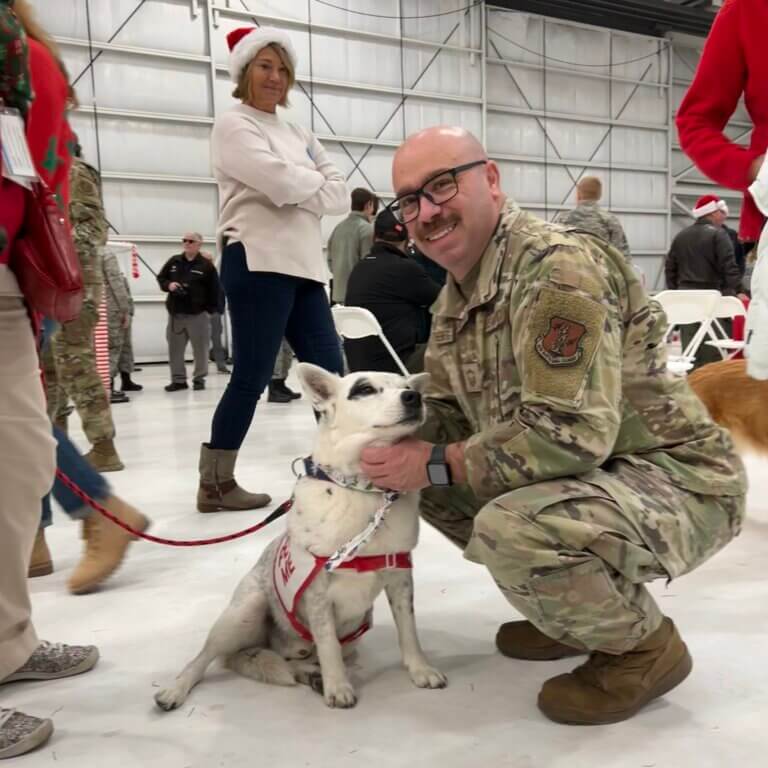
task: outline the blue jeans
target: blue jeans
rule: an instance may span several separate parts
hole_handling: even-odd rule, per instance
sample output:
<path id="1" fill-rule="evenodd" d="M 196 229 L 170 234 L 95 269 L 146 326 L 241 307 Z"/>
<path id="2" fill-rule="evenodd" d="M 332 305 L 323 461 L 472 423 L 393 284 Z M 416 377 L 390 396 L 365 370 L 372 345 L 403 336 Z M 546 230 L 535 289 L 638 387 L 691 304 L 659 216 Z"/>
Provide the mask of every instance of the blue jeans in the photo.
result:
<path id="1" fill-rule="evenodd" d="M 110 493 L 109 485 L 103 477 L 91 467 L 89 463 L 79 452 L 69 439 L 67 435 L 54 426 L 53 433 L 57 443 L 56 456 L 58 468 L 88 495 L 95 500 L 104 500 Z M 56 477 L 52 492 L 56 500 L 72 519 L 82 519 L 89 516 L 93 511 Z M 43 498 L 42 506 L 41 527 L 46 527 L 52 524 L 52 514 L 49 495 Z"/>
<path id="2" fill-rule="evenodd" d="M 227 387 L 218 405 L 213 418 L 210 445 L 214 449 L 238 450 L 244 440 L 253 418 L 257 402 L 270 380 L 282 339 L 287 338 L 299 361 L 313 363 L 339 375 L 344 371 L 340 344 L 335 329 L 325 288 L 321 283 L 278 273 L 248 271 L 244 246 L 236 242 L 225 246 L 222 257 L 221 280 L 229 305 L 233 342 L 233 371 Z"/>
<path id="3" fill-rule="evenodd" d="M 57 467 L 89 496 L 96 500 L 103 500 L 110 494 L 110 488 L 105 479 L 95 471 L 70 440 L 66 434 L 54 426 L 53 433 L 57 443 L 56 455 Z M 56 478 L 52 492 L 57 501 L 72 519 L 82 519 L 89 516 L 94 511 Z M 49 493 L 42 500 L 42 510 L 40 527 L 44 528 L 52 524 L 52 512 Z M 55 322 L 46 318 L 43 323 L 41 346 L 46 344 L 58 326 Z"/>

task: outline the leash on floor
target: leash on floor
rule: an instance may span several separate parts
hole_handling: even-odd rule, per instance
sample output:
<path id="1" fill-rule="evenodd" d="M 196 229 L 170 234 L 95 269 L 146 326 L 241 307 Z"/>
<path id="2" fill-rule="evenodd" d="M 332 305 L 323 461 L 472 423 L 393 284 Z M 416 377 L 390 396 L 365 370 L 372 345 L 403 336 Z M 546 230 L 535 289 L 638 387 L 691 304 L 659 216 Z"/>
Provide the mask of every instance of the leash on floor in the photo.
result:
<path id="1" fill-rule="evenodd" d="M 217 544 L 235 540 L 252 534 L 262 529 L 288 512 L 293 504 L 293 497 L 284 502 L 261 522 L 240 531 L 230 534 L 207 539 L 183 540 L 158 537 L 134 529 L 119 519 L 86 493 L 66 475 L 60 469 L 56 469 L 56 476 L 59 481 L 90 507 L 114 523 L 134 536 L 156 544 L 178 547 L 193 547 Z"/>

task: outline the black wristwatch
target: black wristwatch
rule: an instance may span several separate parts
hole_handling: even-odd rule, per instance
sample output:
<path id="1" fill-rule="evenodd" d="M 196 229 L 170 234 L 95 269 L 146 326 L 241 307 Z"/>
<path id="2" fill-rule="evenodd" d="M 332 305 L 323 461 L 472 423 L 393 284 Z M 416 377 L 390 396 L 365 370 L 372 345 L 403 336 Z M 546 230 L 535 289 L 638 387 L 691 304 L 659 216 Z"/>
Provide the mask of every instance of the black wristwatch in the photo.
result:
<path id="1" fill-rule="evenodd" d="M 429 481 L 432 486 L 441 487 L 447 487 L 452 485 L 452 478 L 450 466 L 446 460 L 446 445 L 434 445 L 426 468 Z"/>

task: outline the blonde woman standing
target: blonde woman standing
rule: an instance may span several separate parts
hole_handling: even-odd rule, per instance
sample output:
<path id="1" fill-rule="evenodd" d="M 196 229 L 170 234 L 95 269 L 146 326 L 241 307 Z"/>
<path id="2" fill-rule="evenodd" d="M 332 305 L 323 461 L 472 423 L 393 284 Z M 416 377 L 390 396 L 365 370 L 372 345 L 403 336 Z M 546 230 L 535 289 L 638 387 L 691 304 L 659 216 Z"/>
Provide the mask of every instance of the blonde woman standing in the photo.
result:
<path id="1" fill-rule="evenodd" d="M 265 493 L 250 493 L 237 486 L 233 469 L 241 445 L 250 427 L 257 402 L 269 382 L 282 338 L 286 338 L 300 361 L 311 362 L 341 374 L 343 363 L 325 289 L 329 274 L 322 250 L 320 221 L 323 215 L 346 213 L 349 198 L 343 174 L 333 166 L 320 142 L 308 129 L 282 120 L 277 114 L 277 106 L 287 106 L 288 94 L 295 82 L 296 54 L 289 36 L 279 28 L 239 28 L 228 34 L 230 76 L 236 86 L 233 95 L 242 102 L 216 119 L 212 136 L 212 159 L 221 199 L 217 236 L 222 257 L 221 280 L 230 309 L 234 356 L 233 374 L 214 414 L 210 441 L 201 446 L 198 509 L 202 512 L 259 508 L 272 500 Z"/>

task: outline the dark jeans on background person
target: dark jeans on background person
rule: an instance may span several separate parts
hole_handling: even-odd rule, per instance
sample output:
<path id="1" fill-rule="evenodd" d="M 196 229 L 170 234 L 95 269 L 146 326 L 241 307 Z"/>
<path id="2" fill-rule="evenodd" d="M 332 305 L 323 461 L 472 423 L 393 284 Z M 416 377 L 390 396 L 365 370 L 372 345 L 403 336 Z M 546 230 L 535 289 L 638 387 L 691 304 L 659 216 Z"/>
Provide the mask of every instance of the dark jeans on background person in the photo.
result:
<path id="1" fill-rule="evenodd" d="M 103 500 L 110 494 L 110 487 L 106 481 L 79 452 L 64 432 L 54 426 L 53 434 L 57 442 L 56 455 L 57 468 L 77 485 L 89 496 L 96 500 Z M 89 516 L 93 511 L 56 477 L 52 491 L 53 496 L 67 514 L 73 519 L 82 519 Z M 52 524 L 52 513 L 49 493 L 42 501 L 41 527 L 46 527 Z"/>
<path id="2" fill-rule="evenodd" d="M 311 280 L 275 273 L 248 271 L 244 247 L 237 241 L 225 246 L 222 257 L 221 280 L 228 301 L 232 331 L 233 369 L 231 378 L 213 416 L 210 449 L 238 450 L 248 431 L 260 396 L 269 383 L 282 339 L 287 338 L 299 361 L 313 363 L 331 372 L 341 374 L 343 370 L 341 350 L 324 285 Z"/>

